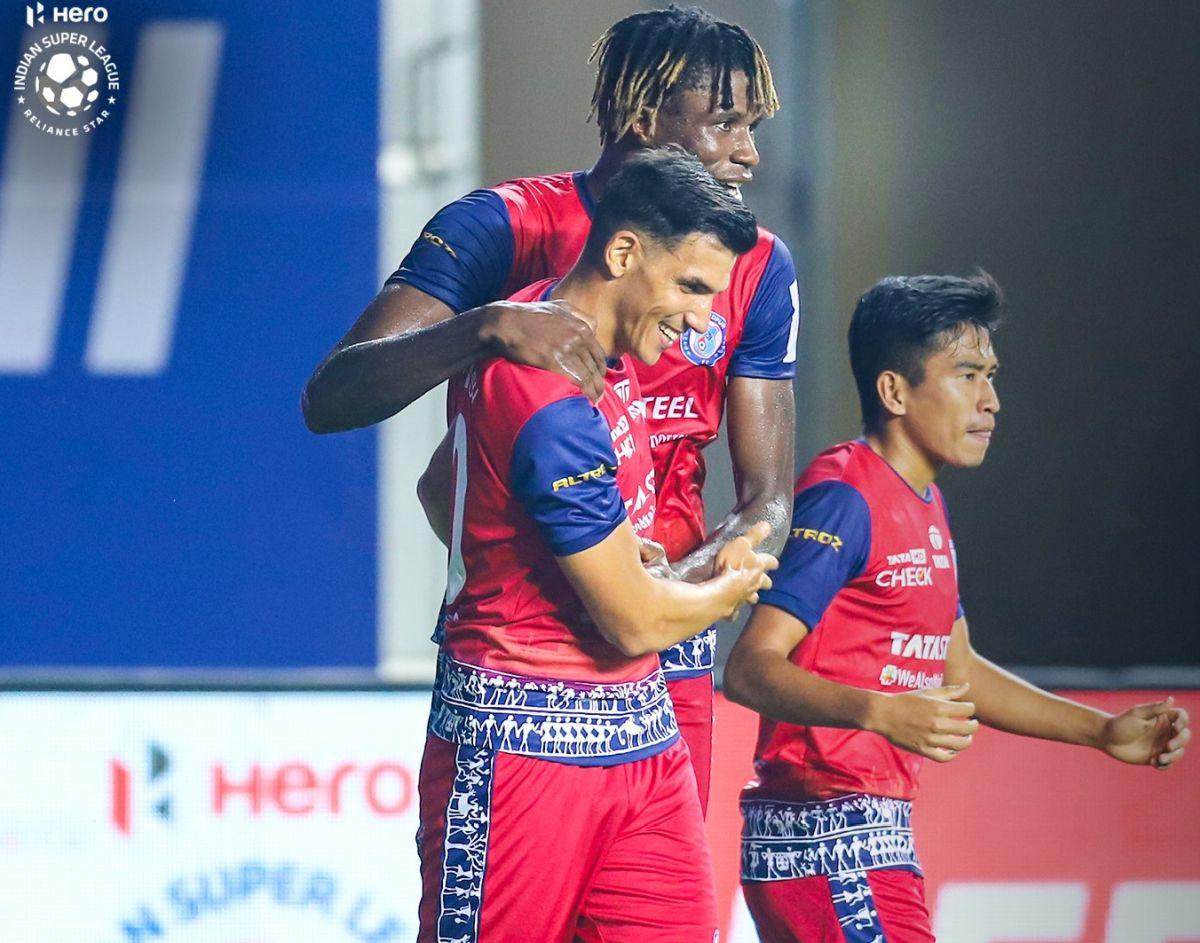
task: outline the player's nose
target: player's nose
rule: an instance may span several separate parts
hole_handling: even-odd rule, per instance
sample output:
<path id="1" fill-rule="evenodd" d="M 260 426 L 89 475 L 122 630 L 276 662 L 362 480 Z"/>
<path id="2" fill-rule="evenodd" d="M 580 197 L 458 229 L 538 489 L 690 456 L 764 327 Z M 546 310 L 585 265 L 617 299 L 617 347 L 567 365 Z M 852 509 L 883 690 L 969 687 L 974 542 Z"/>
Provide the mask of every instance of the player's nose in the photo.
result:
<path id="1" fill-rule="evenodd" d="M 709 329 L 711 321 L 711 305 L 706 303 L 699 311 L 692 310 L 684 313 L 684 321 L 687 326 L 698 333 L 702 334 L 706 333 Z"/>
<path id="2" fill-rule="evenodd" d="M 985 384 L 985 390 L 980 408 L 984 412 L 993 414 L 1000 411 L 1000 402 L 994 386 L 990 381 Z"/>
<path id="3" fill-rule="evenodd" d="M 735 163 L 750 168 L 756 167 L 760 161 L 760 156 L 754 140 L 753 132 L 747 127 L 742 127 L 738 136 L 730 159 Z"/>

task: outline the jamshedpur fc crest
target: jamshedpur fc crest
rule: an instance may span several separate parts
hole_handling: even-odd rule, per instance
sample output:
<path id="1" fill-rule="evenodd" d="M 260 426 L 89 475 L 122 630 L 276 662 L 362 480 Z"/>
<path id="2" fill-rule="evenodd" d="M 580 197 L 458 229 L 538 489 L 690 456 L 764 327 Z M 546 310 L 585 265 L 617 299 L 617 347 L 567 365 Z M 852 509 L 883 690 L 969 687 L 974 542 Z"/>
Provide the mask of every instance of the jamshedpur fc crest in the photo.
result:
<path id="1" fill-rule="evenodd" d="M 727 323 L 724 317 L 714 311 L 710 315 L 710 327 L 705 333 L 700 334 L 689 327 L 680 338 L 681 351 L 689 361 L 698 366 L 712 366 L 724 355 L 726 348 L 726 331 Z"/>

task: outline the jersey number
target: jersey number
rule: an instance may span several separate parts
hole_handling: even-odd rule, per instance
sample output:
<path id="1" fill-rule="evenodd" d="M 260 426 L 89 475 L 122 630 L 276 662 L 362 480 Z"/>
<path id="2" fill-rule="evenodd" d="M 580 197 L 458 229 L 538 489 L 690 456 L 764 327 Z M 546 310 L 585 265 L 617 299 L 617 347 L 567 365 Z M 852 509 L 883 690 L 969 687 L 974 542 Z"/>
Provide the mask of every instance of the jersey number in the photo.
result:
<path id="1" fill-rule="evenodd" d="M 462 553 L 462 537 L 467 481 L 466 426 L 464 417 L 460 414 L 455 417 L 452 429 L 452 462 L 455 486 L 451 514 L 451 538 L 449 550 L 447 585 L 445 600 L 446 605 L 452 604 L 462 590 L 466 580 L 465 564 Z"/>

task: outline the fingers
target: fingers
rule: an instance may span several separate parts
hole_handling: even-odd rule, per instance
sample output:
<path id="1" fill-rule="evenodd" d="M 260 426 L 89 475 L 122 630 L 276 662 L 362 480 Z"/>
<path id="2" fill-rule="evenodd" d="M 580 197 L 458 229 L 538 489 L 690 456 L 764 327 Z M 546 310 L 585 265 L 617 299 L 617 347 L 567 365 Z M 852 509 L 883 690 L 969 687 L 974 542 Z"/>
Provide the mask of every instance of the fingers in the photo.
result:
<path id="1" fill-rule="evenodd" d="M 756 547 L 771 536 L 771 525 L 765 521 L 761 521 L 754 524 L 740 536 L 749 542 L 752 547 Z"/>
<path id="2" fill-rule="evenodd" d="M 970 746 L 972 742 L 972 738 L 969 734 L 964 736 L 947 734 L 936 734 L 929 737 L 927 742 L 929 746 L 959 752 Z"/>
<path id="3" fill-rule="evenodd" d="M 1138 718 L 1144 720 L 1152 720 L 1157 717 L 1165 715 L 1172 711 L 1174 702 L 1173 697 L 1169 697 L 1162 701 L 1138 705 L 1130 709 L 1129 713 Z"/>
<path id="4" fill-rule="evenodd" d="M 934 723 L 934 730 L 940 733 L 964 736 L 971 736 L 978 730 L 979 722 L 973 719 L 961 719 L 949 717 L 938 717 Z"/>
<path id="5" fill-rule="evenodd" d="M 954 700 L 963 697 L 969 689 L 970 685 L 967 682 L 955 685 L 951 685 L 933 688 L 927 688 L 923 689 L 923 693 L 927 696 L 948 700 Z"/>
<path id="6" fill-rule="evenodd" d="M 957 756 L 957 751 L 931 746 L 922 749 L 918 752 L 927 758 L 940 763 L 945 763 L 950 761 Z"/>

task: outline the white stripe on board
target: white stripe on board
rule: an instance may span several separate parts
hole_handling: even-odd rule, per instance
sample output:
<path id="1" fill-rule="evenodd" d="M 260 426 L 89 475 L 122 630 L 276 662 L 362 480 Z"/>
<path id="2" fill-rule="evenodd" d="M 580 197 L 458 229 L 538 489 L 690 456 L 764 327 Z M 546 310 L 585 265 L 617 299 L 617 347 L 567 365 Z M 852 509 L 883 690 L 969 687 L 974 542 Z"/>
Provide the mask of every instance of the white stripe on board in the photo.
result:
<path id="1" fill-rule="evenodd" d="M 224 26 L 214 21 L 154 21 L 142 31 L 135 66 L 135 78 L 124 135 L 117 182 L 85 360 L 91 373 L 153 375 L 164 370 L 169 360 L 203 169 L 224 33 Z"/>
<path id="2" fill-rule="evenodd" d="M 85 181 L 90 135 L 60 138 L 35 129 L 23 115 L 24 108 L 13 94 L 6 138 L 6 150 L 0 183 L 0 373 L 40 374 L 53 362 Z"/>

